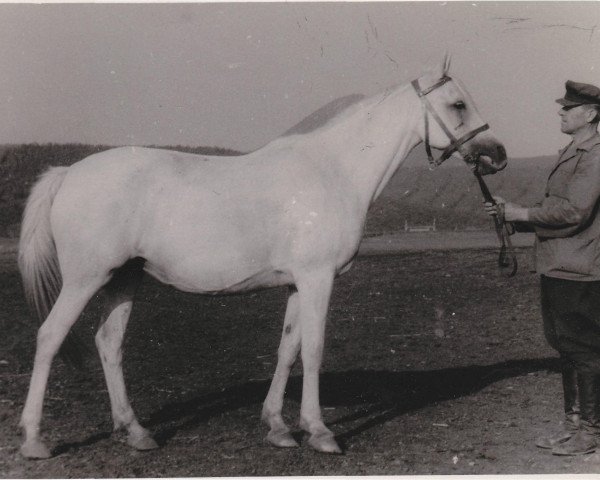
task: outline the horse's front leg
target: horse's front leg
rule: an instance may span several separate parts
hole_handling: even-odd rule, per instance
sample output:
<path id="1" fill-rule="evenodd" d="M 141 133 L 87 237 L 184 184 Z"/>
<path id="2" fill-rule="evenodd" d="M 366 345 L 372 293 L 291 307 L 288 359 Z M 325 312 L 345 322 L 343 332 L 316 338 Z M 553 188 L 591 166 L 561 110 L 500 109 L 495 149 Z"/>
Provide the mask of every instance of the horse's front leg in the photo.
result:
<path id="1" fill-rule="evenodd" d="M 317 272 L 308 273 L 298 278 L 296 283 L 299 295 L 299 322 L 301 334 L 301 355 L 303 367 L 303 385 L 300 418 L 300 428 L 310 433 L 309 444 L 316 450 L 327 453 L 341 453 L 341 449 L 336 442 L 333 433 L 323 424 L 319 399 L 319 373 L 322 361 L 326 319 L 333 282 L 334 274 L 333 269 L 324 269 Z"/>
<path id="2" fill-rule="evenodd" d="M 299 314 L 299 295 L 295 287 L 290 287 L 290 294 L 287 305 L 282 336 L 278 352 L 278 360 L 274 376 L 267 396 L 263 405 L 262 416 L 263 421 L 269 426 L 270 430 L 266 439 L 276 447 L 298 447 L 297 443 L 293 438 L 288 427 L 283 420 L 282 413 L 285 389 L 291 369 L 296 361 L 300 346 L 300 330 L 298 322 Z"/>

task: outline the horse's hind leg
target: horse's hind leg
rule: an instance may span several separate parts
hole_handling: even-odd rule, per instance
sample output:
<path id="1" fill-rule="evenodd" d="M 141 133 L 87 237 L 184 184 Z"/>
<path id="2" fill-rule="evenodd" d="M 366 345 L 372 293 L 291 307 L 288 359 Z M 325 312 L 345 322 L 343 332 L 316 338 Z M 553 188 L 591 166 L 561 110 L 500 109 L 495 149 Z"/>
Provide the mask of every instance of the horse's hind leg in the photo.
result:
<path id="1" fill-rule="evenodd" d="M 143 261 L 136 259 L 129 262 L 117 271 L 110 282 L 102 291 L 104 298 L 104 307 L 100 325 L 95 338 L 105 376 L 110 399 L 115 431 L 125 427 L 128 433 L 128 444 L 139 450 L 147 450 L 157 448 L 157 444 L 151 437 L 149 432 L 141 426 L 136 418 L 127 396 L 122 367 L 122 345 L 133 302 L 133 298 L 143 276 Z"/>
<path id="2" fill-rule="evenodd" d="M 282 417 L 282 412 L 285 389 L 291 369 L 297 357 L 300 346 L 300 330 L 298 322 L 299 314 L 298 290 L 290 288 L 290 294 L 287 305 L 282 336 L 278 352 L 278 360 L 275 373 L 268 393 L 263 406 L 262 419 L 271 428 L 266 439 L 273 445 L 279 447 L 295 447 L 299 445 L 293 438 Z"/>
<path id="3" fill-rule="evenodd" d="M 90 299 L 101 286 L 103 282 L 98 279 L 83 286 L 77 282 L 65 283 L 50 313 L 37 332 L 37 346 L 28 394 L 22 414 L 20 424 L 24 428 L 25 440 L 21 448 L 21 454 L 27 458 L 50 458 L 50 451 L 40 439 L 40 426 L 44 397 L 51 365 L 54 358 L 71 327 L 76 321 Z"/>

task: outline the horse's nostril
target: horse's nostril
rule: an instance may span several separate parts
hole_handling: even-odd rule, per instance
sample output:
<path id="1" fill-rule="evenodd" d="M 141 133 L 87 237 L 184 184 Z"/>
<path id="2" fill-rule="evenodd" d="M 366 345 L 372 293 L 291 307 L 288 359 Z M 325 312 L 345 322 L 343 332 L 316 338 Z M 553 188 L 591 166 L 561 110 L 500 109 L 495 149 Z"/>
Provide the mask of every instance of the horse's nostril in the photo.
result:
<path id="1" fill-rule="evenodd" d="M 504 147 L 505 146 L 499 145 L 497 148 L 497 158 L 500 160 L 506 160 L 506 151 Z"/>

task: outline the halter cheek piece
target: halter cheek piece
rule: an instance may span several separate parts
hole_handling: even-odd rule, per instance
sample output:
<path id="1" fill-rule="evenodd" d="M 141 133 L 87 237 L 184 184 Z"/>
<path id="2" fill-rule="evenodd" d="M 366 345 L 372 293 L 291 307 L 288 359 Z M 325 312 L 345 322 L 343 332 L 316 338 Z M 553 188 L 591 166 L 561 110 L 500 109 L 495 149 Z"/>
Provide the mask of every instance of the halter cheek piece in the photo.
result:
<path id="1" fill-rule="evenodd" d="M 426 97 L 431 92 L 453 79 L 448 76 L 444 76 L 436 83 L 424 90 L 421 89 L 419 84 L 418 79 L 412 81 L 411 83 L 421 101 L 425 127 L 425 135 L 424 142 L 431 169 L 438 166 L 456 152 L 460 153 L 464 160 L 470 164 L 475 164 L 477 159 L 467 152 L 463 145 L 480 133 L 489 129 L 489 125 L 486 123 L 457 139 L 450 131 Z M 437 160 L 433 158 L 429 141 L 429 115 L 431 115 L 450 140 L 450 145 L 444 150 L 442 154 Z"/>

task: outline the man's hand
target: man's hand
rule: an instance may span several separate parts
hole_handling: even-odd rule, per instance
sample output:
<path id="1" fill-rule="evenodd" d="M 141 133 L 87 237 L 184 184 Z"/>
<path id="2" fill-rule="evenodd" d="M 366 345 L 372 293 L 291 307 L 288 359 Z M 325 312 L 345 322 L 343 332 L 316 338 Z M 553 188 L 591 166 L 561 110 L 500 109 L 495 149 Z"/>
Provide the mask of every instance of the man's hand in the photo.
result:
<path id="1" fill-rule="evenodd" d="M 526 222 L 529 220 L 528 209 L 506 201 L 501 197 L 495 195 L 494 198 L 496 205 L 494 205 L 490 202 L 484 202 L 484 209 L 489 216 L 504 216 L 504 221 L 510 222 L 514 221 L 521 222 Z"/>

